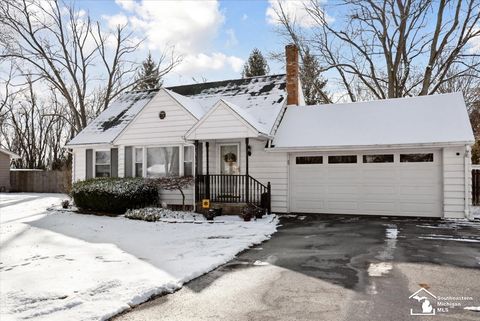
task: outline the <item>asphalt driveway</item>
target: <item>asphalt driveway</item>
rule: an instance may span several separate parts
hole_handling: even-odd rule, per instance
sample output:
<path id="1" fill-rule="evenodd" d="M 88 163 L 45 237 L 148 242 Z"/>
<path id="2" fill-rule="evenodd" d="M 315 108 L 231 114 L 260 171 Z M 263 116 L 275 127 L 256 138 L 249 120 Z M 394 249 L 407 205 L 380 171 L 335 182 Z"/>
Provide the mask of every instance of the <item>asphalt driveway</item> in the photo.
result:
<path id="1" fill-rule="evenodd" d="M 282 218 L 280 230 L 268 241 L 239 255 L 237 259 L 187 284 L 178 292 L 155 299 L 120 316 L 115 320 L 329 320 L 480 320 L 480 312 L 471 311 L 480 307 L 480 222 L 450 221 L 372 217 L 338 216 L 317 215 L 289 217 Z M 410 316 L 411 312 L 420 314 L 426 297 L 435 312 L 436 316 Z M 422 287 L 430 291 L 409 299 L 411 295 Z"/>

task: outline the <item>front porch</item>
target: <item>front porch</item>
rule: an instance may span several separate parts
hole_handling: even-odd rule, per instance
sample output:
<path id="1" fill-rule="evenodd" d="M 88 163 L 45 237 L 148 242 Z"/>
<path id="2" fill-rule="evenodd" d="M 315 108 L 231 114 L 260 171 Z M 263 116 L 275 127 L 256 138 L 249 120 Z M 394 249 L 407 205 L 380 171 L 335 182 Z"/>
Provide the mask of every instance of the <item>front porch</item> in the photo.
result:
<path id="1" fill-rule="evenodd" d="M 270 182 L 263 183 L 251 176 L 249 170 L 249 158 L 251 155 L 250 138 L 246 138 L 238 140 L 233 139 L 223 140 L 195 141 L 195 201 L 197 209 L 201 209 L 202 200 L 206 199 L 210 201 L 210 207 L 219 208 L 223 208 L 225 212 L 239 213 L 244 205 L 251 204 L 262 208 L 269 213 L 271 212 L 271 186 Z"/>

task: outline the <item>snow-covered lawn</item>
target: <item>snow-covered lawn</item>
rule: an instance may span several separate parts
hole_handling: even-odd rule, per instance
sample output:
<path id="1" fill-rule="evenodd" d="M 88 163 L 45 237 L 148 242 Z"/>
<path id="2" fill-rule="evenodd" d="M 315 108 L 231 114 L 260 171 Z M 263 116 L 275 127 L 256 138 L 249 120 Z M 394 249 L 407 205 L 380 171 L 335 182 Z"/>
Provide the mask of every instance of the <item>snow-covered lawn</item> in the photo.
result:
<path id="1" fill-rule="evenodd" d="M 1 227 L 0 232 L 0 320 L 34 319 L 39 320 L 99 320 L 108 318 L 157 294 L 174 291 L 190 280 L 230 260 L 239 252 L 254 244 L 268 239 L 276 230 L 277 218 L 271 215 L 257 221 L 245 222 L 236 217 L 220 218 L 224 223 L 208 224 L 149 222 L 130 220 L 123 217 L 105 217 L 44 210 L 53 203 L 57 203 L 66 196 L 58 194 L 0 194 Z"/>

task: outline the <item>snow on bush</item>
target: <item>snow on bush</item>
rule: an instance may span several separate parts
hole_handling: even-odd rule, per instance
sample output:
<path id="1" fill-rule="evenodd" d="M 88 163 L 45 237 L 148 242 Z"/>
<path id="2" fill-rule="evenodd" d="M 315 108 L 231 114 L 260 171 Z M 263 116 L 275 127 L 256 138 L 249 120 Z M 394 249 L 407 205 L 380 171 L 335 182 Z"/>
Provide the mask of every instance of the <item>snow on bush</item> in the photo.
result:
<path id="1" fill-rule="evenodd" d="M 147 207 L 149 208 L 132 209 L 128 210 L 124 216 L 130 219 L 134 219 L 148 221 L 152 222 L 162 220 L 189 221 L 206 221 L 203 215 L 190 212 L 178 211 L 173 211 L 169 209 Z"/>
<path id="2" fill-rule="evenodd" d="M 158 203 L 158 191 L 156 186 L 147 180 L 140 178 L 96 178 L 74 183 L 72 188 L 71 195 L 74 200 L 75 204 L 78 208 L 91 211 L 119 214 L 125 213 L 126 209 L 142 207 Z"/>

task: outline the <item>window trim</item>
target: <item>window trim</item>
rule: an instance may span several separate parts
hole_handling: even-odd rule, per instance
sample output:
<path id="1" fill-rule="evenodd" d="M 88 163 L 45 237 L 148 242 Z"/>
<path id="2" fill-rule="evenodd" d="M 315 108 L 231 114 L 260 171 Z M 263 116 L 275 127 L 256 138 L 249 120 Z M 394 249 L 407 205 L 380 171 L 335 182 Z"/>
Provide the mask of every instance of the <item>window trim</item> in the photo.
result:
<path id="1" fill-rule="evenodd" d="M 323 155 L 319 155 L 301 156 L 297 156 L 299 155 L 295 156 L 295 165 L 306 165 L 304 166 L 313 165 L 322 165 L 324 164 L 323 159 L 324 161 L 324 157 Z M 320 162 L 302 163 L 298 163 L 298 159 L 301 158 L 319 158 L 320 160 Z"/>
<path id="2" fill-rule="evenodd" d="M 133 177 L 139 177 L 137 176 L 136 175 L 136 164 L 140 162 L 137 162 L 137 156 L 136 151 L 137 149 L 141 149 L 142 151 L 142 176 L 140 177 L 145 177 L 144 169 L 145 167 L 144 161 L 145 157 L 145 148 L 142 146 L 138 147 L 134 146 L 132 148 L 132 171 Z"/>
<path id="3" fill-rule="evenodd" d="M 136 149 L 142 149 L 142 155 L 143 159 L 142 164 L 142 177 L 147 178 L 147 149 L 150 148 L 173 147 L 179 148 L 179 177 L 184 176 L 184 147 L 193 147 L 192 168 L 192 172 L 194 177 L 196 175 L 195 171 L 195 167 L 194 165 L 196 161 L 195 149 L 194 144 L 155 144 L 153 145 L 132 145 L 132 169 L 133 177 L 135 177 L 136 171 L 135 172 L 136 157 L 135 153 Z"/>
<path id="4" fill-rule="evenodd" d="M 340 155 L 336 154 L 338 155 L 328 155 L 327 158 L 327 163 L 325 164 L 332 165 L 340 165 L 361 164 L 358 162 L 359 160 L 358 154 L 350 154 Z M 335 163 L 337 162 L 331 163 L 330 161 L 330 157 L 355 157 L 355 162 L 343 162 Z"/>
<path id="5" fill-rule="evenodd" d="M 97 149 L 93 149 L 92 161 L 93 163 L 93 177 L 96 178 L 100 176 L 97 176 L 96 165 L 97 167 L 96 154 L 98 152 L 108 152 L 110 155 L 109 170 L 109 176 L 107 177 L 112 177 L 112 172 L 111 174 L 112 169 L 111 153 L 111 149 L 109 148 L 101 148 Z M 108 165 L 106 164 L 101 164 L 101 163 L 97 165 Z"/>
<path id="6" fill-rule="evenodd" d="M 436 158 L 434 152 L 425 152 L 421 153 L 411 152 L 406 152 L 402 153 L 399 153 L 399 163 L 422 163 L 434 163 Z M 402 155 L 424 155 L 426 156 L 431 155 L 431 162 L 430 160 L 424 161 L 402 161 Z"/>
<path id="7" fill-rule="evenodd" d="M 182 162 L 180 163 L 184 166 L 181 166 L 180 174 L 181 176 L 185 176 L 185 163 L 191 163 L 192 169 L 192 176 L 195 176 L 195 171 L 194 167 L 195 161 L 195 147 L 194 145 L 184 144 L 186 145 L 182 145 L 182 153 L 181 158 L 180 156 Z M 192 159 L 189 161 L 185 161 L 185 148 L 192 148 Z"/>
<path id="8" fill-rule="evenodd" d="M 361 157 L 362 164 L 391 164 L 395 163 L 395 159 L 396 159 L 395 153 L 377 153 L 375 154 L 362 154 Z M 392 161 L 388 162 L 367 162 L 365 161 L 367 156 L 390 156 L 392 157 Z"/>

